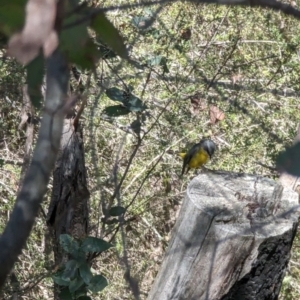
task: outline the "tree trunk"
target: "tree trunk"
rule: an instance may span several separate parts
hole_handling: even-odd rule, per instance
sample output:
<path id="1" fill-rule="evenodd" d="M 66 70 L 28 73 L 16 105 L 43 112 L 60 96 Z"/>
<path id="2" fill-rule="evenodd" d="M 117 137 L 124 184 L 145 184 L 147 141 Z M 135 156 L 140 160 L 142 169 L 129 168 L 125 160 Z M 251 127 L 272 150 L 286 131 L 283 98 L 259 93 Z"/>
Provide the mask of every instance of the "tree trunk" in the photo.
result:
<path id="1" fill-rule="evenodd" d="M 73 118 L 69 118 L 65 120 L 61 143 L 61 147 L 54 172 L 53 179 L 53 188 L 51 201 L 48 213 L 48 225 L 52 233 L 55 259 L 55 265 L 58 266 L 63 262 L 68 261 L 68 256 L 62 252 L 59 242 L 59 236 L 66 233 L 77 239 L 83 238 L 87 235 L 88 227 L 89 193 L 87 187 L 86 171 L 84 157 L 84 151 L 82 129 L 79 122 L 75 127 L 73 124 Z M 59 299 L 59 289 L 56 285 L 55 292 L 55 299 Z"/>
<path id="2" fill-rule="evenodd" d="M 277 299 L 290 255 L 290 251 L 296 231 L 298 219 L 298 194 L 291 189 L 284 187 L 269 179 L 252 175 L 243 175 L 221 172 L 201 174 L 191 181 L 177 221 L 173 231 L 171 240 L 160 270 L 147 300 L 180 299 L 184 300 L 245 299 L 257 300 L 270 299 Z"/>

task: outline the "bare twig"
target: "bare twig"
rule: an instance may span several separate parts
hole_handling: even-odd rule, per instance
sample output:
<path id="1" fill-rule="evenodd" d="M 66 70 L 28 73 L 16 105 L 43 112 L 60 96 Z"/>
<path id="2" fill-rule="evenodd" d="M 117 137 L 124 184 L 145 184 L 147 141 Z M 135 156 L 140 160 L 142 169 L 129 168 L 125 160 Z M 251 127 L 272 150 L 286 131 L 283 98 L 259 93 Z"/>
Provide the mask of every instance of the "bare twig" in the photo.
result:
<path id="1" fill-rule="evenodd" d="M 225 66 L 228 61 L 232 56 L 232 55 L 237 48 L 238 43 L 239 39 L 236 39 L 232 47 L 230 52 L 225 59 L 222 65 L 220 66 L 215 74 L 211 80 L 207 88 L 208 91 L 213 84 L 215 80 L 220 73 L 221 71 Z"/>
<path id="2" fill-rule="evenodd" d="M 295 17 L 296 19 L 300 19 L 300 10 L 299 10 L 292 6 L 275 0 L 189 0 L 188 2 L 197 4 L 201 3 L 212 4 L 224 5 L 239 6 L 246 6 L 268 8 L 277 11 L 281 11 L 285 14 Z M 143 6 L 154 6 L 152 5 L 171 3 L 179 2 L 179 0 L 174 1 L 166 0 L 160 0 L 158 1 L 138 2 L 138 3 L 122 5 L 120 6 L 109 6 L 104 8 L 96 9 L 87 13 L 80 19 L 65 25 L 62 29 L 68 29 L 91 20 L 91 18 L 101 13 L 116 10 L 123 10 L 130 9 Z"/>

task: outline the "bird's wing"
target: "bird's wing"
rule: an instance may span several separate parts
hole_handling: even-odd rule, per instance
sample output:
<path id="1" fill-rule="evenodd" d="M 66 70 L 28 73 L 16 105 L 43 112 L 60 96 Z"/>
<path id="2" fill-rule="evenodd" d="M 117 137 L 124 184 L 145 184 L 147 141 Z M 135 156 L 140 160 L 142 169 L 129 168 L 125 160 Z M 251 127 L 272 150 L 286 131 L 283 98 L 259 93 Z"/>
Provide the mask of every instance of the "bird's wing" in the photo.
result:
<path id="1" fill-rule="evenodd" d="M 200 150 L 201 146 L 199 143 L 194 145 L 193 145 L 191 149 L 188 151 L 184 157 L 184 159 L 182 171 L 182 175 L 183 175 L 186 167 L 189 163 L 195 153 L 196 153 Z"/>

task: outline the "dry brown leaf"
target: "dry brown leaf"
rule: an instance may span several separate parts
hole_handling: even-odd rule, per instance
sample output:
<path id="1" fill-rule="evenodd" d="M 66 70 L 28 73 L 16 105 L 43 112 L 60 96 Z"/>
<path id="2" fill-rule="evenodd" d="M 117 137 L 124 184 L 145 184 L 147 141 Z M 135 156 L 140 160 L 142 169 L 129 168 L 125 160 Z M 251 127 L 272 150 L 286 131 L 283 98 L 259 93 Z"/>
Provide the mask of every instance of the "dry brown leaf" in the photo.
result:
<path id="1" fill-rule="evenodd" d="M 235 84 L 242 79 L 242 75 L 240 74 L 234 74 L 234 76 L 233 74 L 231 78 L 232 84 Z"/>
<path id="2" fill-rule="evenodd" d="M 225 116 L 224 112 L 217 107 L 213 105 L 211 105 L 210 108 L 209 112 L 210 114 L 210 120 L 211 124 L 215 124 L 219 121 L 222 121 L 225 117 Z"/>
<path id="3" fill-rule="evenodd" d="M 26 7 L 26 11 L 25 24 L 22 32 L 14 34 L 10 39 L 8 45 L 8 55 L 15 57 L 20 63 L 25 64 L 29 63 L 32 60 L 38 55 L 41 47 L 45 46 L 44 51 L 49 56 L 55 49 L 58 43 L 58 39 L 54 30 L 54 25 L 56 14 L 56 0 L 28 0 Z"/>
<path id="4" fill-rule="evenodd" d="M 194 94 L 196 95 L 191 96 L 190 101 L 191 101 L 191 105 L 190 112 L 194 115 L 200 114 L 198 113 L 206 109 L 206 106 L 205 99 L 200 96 L 199 94 Z"/>

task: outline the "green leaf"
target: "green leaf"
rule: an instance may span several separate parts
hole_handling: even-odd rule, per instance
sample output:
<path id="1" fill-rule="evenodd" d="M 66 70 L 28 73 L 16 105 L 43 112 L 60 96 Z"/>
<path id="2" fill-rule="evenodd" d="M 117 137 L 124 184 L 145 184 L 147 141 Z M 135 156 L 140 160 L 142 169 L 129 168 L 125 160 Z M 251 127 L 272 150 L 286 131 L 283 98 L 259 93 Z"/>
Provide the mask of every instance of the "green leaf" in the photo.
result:
<path id="1" fill-rule="evenodd" d="M 153 10 L 148 7 L 145 7 L 143 10 L 144 15 L 146 16 L 153 17 L 155 14 Z"/>
<path id="2" fill-rule="evenodd" d="M 119 89 L 115 87 L 111 88 L 110 88 L 106 90 L 106 95 L 112 100 L 116 101 L 121 102 L 123 103 L 124 99 L 126 96 L 126 95 L 125 91 Z"/>
<path id="3" fill-rule="evenodd" d="M 169 73 L 169 70 L 167 66 L 167 58 L 163 56 L 155 56 L 151 58 L 147 61 L 148 66 L 149 65 L 152 66 L 161 66 L 163 70 L 164 73 Z"/>
<path id="4" fill-rule="evenodd" d="M 96 42 L 97 47 L 98 45 L 98 50 L 100 53 L 100 57 L 107 59 L 113 58 L 117 57 L 117 54 L 105 45 L 103 42 L 99 41 L 100 42 Z"/>
<path id="5" fill-rule="evenodd" d="M 118 31 L 114 26 L 108 19 L 104 13 L 100 13 L 94 17 L 91 23 L 91 27 L 96 33 L 103 42 L 107 45 L 118 55 L 123 58 L 127 58 L 128 56 L 126 48 L 122 38 Z"/>
<path id="6" fill-rule="evenodd" d="M 164 73 L 169 73 L 169 70 L 167 64 L 167 59 L 166 57 L 162 57 L 160 65 L 162 68 Z"/>
<path id="7" fill-rule="evenodd" d="M 79 277 L 74 278 L 71 282 L 69 286 L 69 289 L 71 293 L 73 293 L 80 289 L 81 287 L 84 283 L 84 282 L 81 277 L 77 276 Z"/>
<path id="8" fill-rule="evenodd" d="M 128 100 L 124 101 L 124 105 L 131 111 L 136 112 L 140 112 L 146 109 L 147 107 L 139 98 L 133 95 L 131 95 L 126 99 Z"/>
<path id="9" fill-rule="evenodd" d="M 137 97 L 130 93 L 124 91 L 115 87 L 106 90 L 106 94 L 111 100 L 123 103 L 124 106 L 129 110 L 135 112 L 139 112 L 144 110 L 147 108 L 141 100 Z"/>
<path id="10" fill-rule="evenodd" d="M 60 48 L 67 58 L 69 62 L 73 63 L 83 69 L 88 69 L 88 70 L 93 68 L 97 60 L 100 56 L 100 52 L 98 51 L 96 46 L 90 37 L 87 30 L 87 23 L 81 23 L 78 25 L 70 26 L 63 30 L 60 36 Z M 68 24 L 73 23 L 81 19 L 83 17 L 74 15 L 65 21 Z"/>
<path id="11" fill-rule="evenodd" d="M 59 299 L 64 300 L 73 300 L 73 299 L 72 295 L 68 288 L 64 288 L 60 291 L 59 295 Z"/>
<path id="12" fill-rule="evenodd" d="M 75 252 L 75 253 L 78 252 L 80 247 L 79 246 L 78 242 L 73 239 L 70 235 L 66 234 L 61 234 L 59 238 L 59 242 L 61 247 L 62 247 L 64 251 L 71 254 Z"/>
<path id="13" fill-rule="evenodd" d="M 108 284 L 107 280 L 104 276 L 100 275 L 95 275 L 92 279 L 89 285 L 88 284 L 88 288 L 92 293 L 96 293 L 102 291 Z"/>
<path id="14" fill-rule="evenodd" d="M 74 294 L 74 295 L 76 298 L 77 299 L 81 299 L 81 297 L 83 297 L 87 295 L 87 286 L 86 284 L 82 284 L 80 288 L 77 290 L 76 291 Z"/>
<path id="15" fill-rule="evenodd" d="M 60 286 L 69 286 L 70 282 L 71 281 L 67 281 L 63 279 L 62 278 L 62 274 L 60 273 L 56 273 L 56 274 L 52 276 L 53 281 Z"/>
<path id="16" fill-rule="evenodd" d="M 8 36 L 12 35 L 16 31 L 21 29 L 24 23 L 25 17 L 25 6 L 27 2 L 26 0 L 1 0 L 0 19 L 0 32 Z"/>
<path id="17" fill-rule="evenodd" d="M 156 66 L 160 65 L 162 60 L 162 56 L 155 56 L 151 58 L 149 60 L 148 58 L 147 64 L 151 66 Z"/>
<path id="18" fill-rule="evenodd" d="M 112 216 L 119 216 L 123 214 L 124 212 L 125 214 L 125 208 L 121 206 L 113 206 L 115 207 L 111 207 L 110 211 L 109 209 L 109 214 Z"/>
<path id="19" fill-rule="evenodd" d="M 78 271 L 78 265 L 77 261 L 73 260 L 70 260 L 66 262 L 64 270 L 62 275 L 61 278 L 66 281 L 71 281 L 74 277 L 76 274 L 77 269 Z"/>
<path id="20" fill-rule="evenodd" d="M 93 299 L 88 296 L 83 296 L 81 297 L 80 297 L 76 300 L 91 300 Z"/>
<path id="21" fill-rule="evenodd" d="M 105 115 L 111 117 L 116 117 L 129 114 L 131 112 L 127 108 L 122 105 L 117 105 L 115 106 L 110 106 L 105 108 L 102 112 Z"/>
<path id="22" fill-rule="evenodd" d="M 26 74 L 26 79 L 28 87 L 27 91 L 30 98 L 31 102 L 35 108 L 40 109 L 42 105 L 43 101 L 43 97 L 41 89 L 43 83 L 44 73 L 44 60 L 43 56 L 40 54 L 26 66 L 27 73 Z"/>
<path id="23" fill-rule="evenodd" d="M 83 280 L 86 284 L 90 284 L 89 283 L 93 276 L 91 270 L 90 266 L 86 263 L 83 263 L 79 268 L 80 275 Z"/>
<path id="24" fill-rule="evenodd" d="M 152 17 L 142 16 L 136 16 L 132 18 L 131 22 L 133 25 L 134 26 L 141 31 L 146 31 L 144 32 L 151 30 L 151 26 L 149 26 L 150 23 L 151 25 L 153 21 Z"/>
<path id="25" fill-rule="evenodd" d="M 83 251 L 87 253 L 90 252 L 102 252 L 108 250 L 112 245 L 102 239 L 93 237 L 88 237 L 84 239 L 82 244 L 81 247 Z"/>

